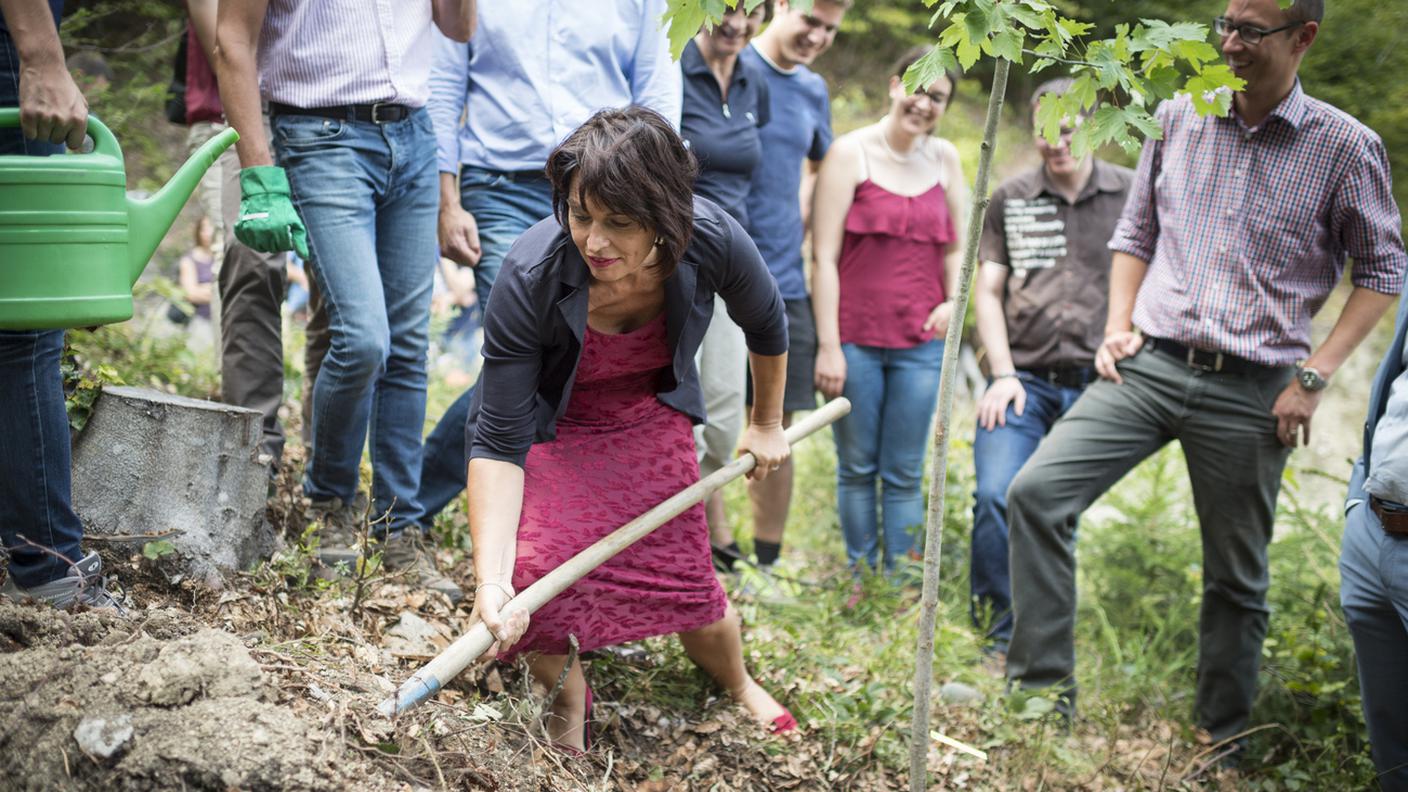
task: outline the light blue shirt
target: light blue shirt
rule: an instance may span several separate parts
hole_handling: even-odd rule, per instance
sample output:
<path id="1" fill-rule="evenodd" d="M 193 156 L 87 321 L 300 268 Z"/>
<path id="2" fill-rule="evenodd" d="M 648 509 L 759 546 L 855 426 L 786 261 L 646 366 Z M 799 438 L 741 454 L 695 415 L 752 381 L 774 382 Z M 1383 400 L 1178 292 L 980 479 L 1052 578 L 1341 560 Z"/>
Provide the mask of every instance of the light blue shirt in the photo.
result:
<path id="1" fill-rule="evenodd" d="M 1408 346 L 1404 347 L 1404 370 L 1392 383 L 1383 414 L 1377 421 L 1372 441 L 1371 468 L 1364 484 L 1364 490 L 1380 499 L 1408 505 Z"/>
<path id="2" fill-rule="evenodd" d="M 599 109 L 637 104 L 657 110 L 678 128 L 681 103 L 681 75 L 669 53 L 668 40 L 659 24 L 667 0 L 499 0 L 477 4 L 478 22 L 472 42 L 460 44 L 438 33 L 430 81 L 429 109 L 437 135 L 439 171 L 457 173 L 461 164 L 497 171 L 541 170 L 551 150 Z"/>

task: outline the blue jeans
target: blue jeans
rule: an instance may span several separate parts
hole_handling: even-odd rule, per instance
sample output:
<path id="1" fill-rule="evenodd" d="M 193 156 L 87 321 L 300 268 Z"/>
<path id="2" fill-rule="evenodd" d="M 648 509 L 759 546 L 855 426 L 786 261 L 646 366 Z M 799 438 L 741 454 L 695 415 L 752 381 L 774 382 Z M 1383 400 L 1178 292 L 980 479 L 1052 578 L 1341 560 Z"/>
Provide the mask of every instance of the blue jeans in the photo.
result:
<path id="1" fill-rule="evenodd" d="M 437 256 L 438 173 L 435 160 L 435 141 L 428 114 L 422 108 L 402 121 L 381 124 L 299 115 L 277 115 L 270 119 L 278 163 L 287 170 L 294 201 L 308 229 L 311 268 L 328 311 L 330 346 L 315 382 L 312 401 L 313 453 L 305 474 L 304 492 L 316 501 L 337 498 L 350 503 L 358 489 L 360 461 L 370 432 L 373 516 L 382 519 L 377 531 L 396 531 L 417 522 L 422 511 L 417 498 L 426 394 L 429 305 Z"/>
<path id="2" fill-rule="evenodd" d="M 521 234 L 537 222 L 553 214 L 551 185 L 546 176 L 530 177 L 520 174 L 507 174 L 464 165 L 461 175 L 461 195 L 463 208 L 475 217 L 481 244 L 481 258 L 474 270 L 476 278 L 476 292 L 481 306 L 487 307 L 490 291 L 508 251 Z"/>
<path id="3" fill-rule="evenodd" d="M 533 179 L 464 166 L 461 178 L 462 204 L 477 220 L 482 256 L 475 269 L 477 294 L 480 305 L 487 308 L 491 288 L 509 248 L 531 226 L 552 214 L 550 183 L 545 178 Z M 469 451 L 465 446 L 465 426 L 469 411 L 472 388 L 460 396 L 442 417 L 426 441 L 418 498 L 423 507 L 422 526 L 428 530 L 434 519 L 465 487 Z"/>
<path id="4" fill-rule="evenodd" d="M 873 569 L 879 568 L 881 527 L 883 523 L 883 561 L 886 572 L 893 572 L 912 551 L 925 523 L 922 483 L 924 458 L 937 399 L 944 343 L 937 339 L 909 348 L 897 349 L 841 344 L 848 369 L 843 394 L 852 403 L 852 412 L 835 424 L 834 435 L 838 454 L 837 489 L 839 516 L 850 566 L 855 570 L 863 560 Z M 881 490 L 880 505 L 881 519 L 877 519 L 877 478 Z"/>
<path id="5" fill-rule="evenodd" d="M 71 506 L 71 449 L 60 365 L 64 335 L 62 330 L 41 331 L 0 331 L 0 540 L 10 552 L 8 571 L 19 587 L 30 588 L 66 575 L 70 564 L 81 559 L 82 526 Z M 18 54 L 8 32 L 0 31 L 0 107 L 18 106 Z M 0 154 L 48 155 L 62 152 L 62 146 L 24 139 L 18 128 L 0 129 Z M 19 262 L 6 262 L 6 266 L 24 266 Z"/>
<path id="6" fill-rule="evenodd" d="M 971 548 L 970 582 L 971 586 L 970 607 L 974 626 L 987 629 L 987 635 L 997 649 L 1005 651 L 1012 629 L 1007 513 L 1007 491 L 1011 482 L 1054 424 L 1075 402 L 1084 388 L 1062 387 L 1020 371 L 1018 375 L 1027 394 L 1023 414 L 1018 416 L 1010 404 L 1006 410 L 1006 425 L 987 430 L 978 426 L 973 446 L 976 477 L 976 486 Z"/>
<path id="7" fill-rule="evenodd" d="M 1386 792 L 1408 792 L 1408 676 L 1404 673 L 1408 666 L 1408 537 L 1385 533 L 1378 518 L 1364 501 L 1348 510 L 1340 561 L 1342 606 L 1355 646 L 1364 713 L 1380 783 Z"/>

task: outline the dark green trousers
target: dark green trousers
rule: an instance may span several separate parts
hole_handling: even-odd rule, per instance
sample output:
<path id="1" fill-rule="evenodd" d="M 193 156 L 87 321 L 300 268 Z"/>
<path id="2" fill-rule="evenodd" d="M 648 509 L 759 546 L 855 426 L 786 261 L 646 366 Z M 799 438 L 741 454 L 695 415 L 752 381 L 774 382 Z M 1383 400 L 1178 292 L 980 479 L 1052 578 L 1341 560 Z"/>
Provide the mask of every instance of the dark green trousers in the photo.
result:
<path id="1" fill-rule="evenodd" d="M 1095 382 L 1056 426 L 1014 480 L 1008 492 L 1011 578 L 1015 623 L 1007 661 L 1009 679 L 1026 688 L 1062 687 L 1074 706 L 1076 582 L 1074 536 L 1080 513 L 1133 467 L 1173 439 L 1184 449 L 1203 544 L 1203 591 L 1195 718 L 1217 740 L 1239 733 L 1247 725 L 1256 688 L 1261 648 L 1267 629 L 1268 548 L 1282 472 L 1290 451 L 1275 438 L 1274 401 L 1295 374 L 1290 366 L 1258 375 L 1211 373 L 1191 368 L 1168 354 L 1146 349 L 1118 365 L 1125 383 Z"/>

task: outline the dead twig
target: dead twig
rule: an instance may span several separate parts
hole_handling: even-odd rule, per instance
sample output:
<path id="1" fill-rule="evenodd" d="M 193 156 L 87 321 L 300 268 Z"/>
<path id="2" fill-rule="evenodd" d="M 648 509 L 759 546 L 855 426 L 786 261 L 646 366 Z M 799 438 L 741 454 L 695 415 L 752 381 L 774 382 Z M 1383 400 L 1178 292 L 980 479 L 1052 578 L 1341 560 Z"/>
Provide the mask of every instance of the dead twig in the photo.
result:
<path id="1" fill-rule="evenodd" d="M 111 534 L 101 535 L 85 534 L 84 541 L 107 542 L 153 540 L 184 533 L 184 529 L 172 529 L 165 531 L 146 534 Z"/>
<path id="2" fill-rule="evenodd" d="M 548 692 L 540 711 L 539 717 L 542 718 L 548 715 L 556 699 L 565 685 L 565 681 L 573 666 L 578 659 L 579 643 L 574 633 L 568 635 L 569 649 L 566 661 L 553 686 Z M 544 724 L 545 736 L 546 734 L 546 724 Z M 589 727 L 584 724 L 584 730 Z"/>

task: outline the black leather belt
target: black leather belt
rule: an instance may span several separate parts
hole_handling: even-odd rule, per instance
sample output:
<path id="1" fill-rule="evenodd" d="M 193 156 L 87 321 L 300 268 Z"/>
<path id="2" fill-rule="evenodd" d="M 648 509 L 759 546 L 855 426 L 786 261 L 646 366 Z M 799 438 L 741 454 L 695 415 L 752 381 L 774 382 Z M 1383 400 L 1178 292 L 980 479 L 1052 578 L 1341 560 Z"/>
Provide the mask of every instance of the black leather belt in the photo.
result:
<path id="1" fill-rule="evenodd" d="M 1145 336 L 1145 347 L 1160 352 L 1176 359 L 1191 368 L 1212 373 L 1222 373 L 1265 376 L 1284 368 L 1256 363 L 1243 358 L 1220 352 L 1212 352 L 1194 349 L 1170 340 Z"/>
<path id="2" fill-rule="evenodd" d="M 269 102 L 268 107 L 270 116 L 283 115 L 303 115 L 375 123 L 397 122 L 406 119 L 416 109 L 404 105 L 384 103 L 360 104 L 313 108 L 300 108 L 276 102 Z"/>
<path id="3" fill-rule="evenodd" d="M 1072 388 L 1083 388 L 1096 378 L 1094 367 L 1084 366 L 1057 366 L 1055 367 L 1036 367 L 1021 369 L 1026 373 L 1053 386 Z"/>
<path id="4" fill-rule="evenodd" d="M 1372 510 L 1378 517 L 1385 532 L 1400 535 L 1408 535 L 1408 509 L 1383 501 L 1376 497 L 1370 495 L 1370 505 Z"/>

